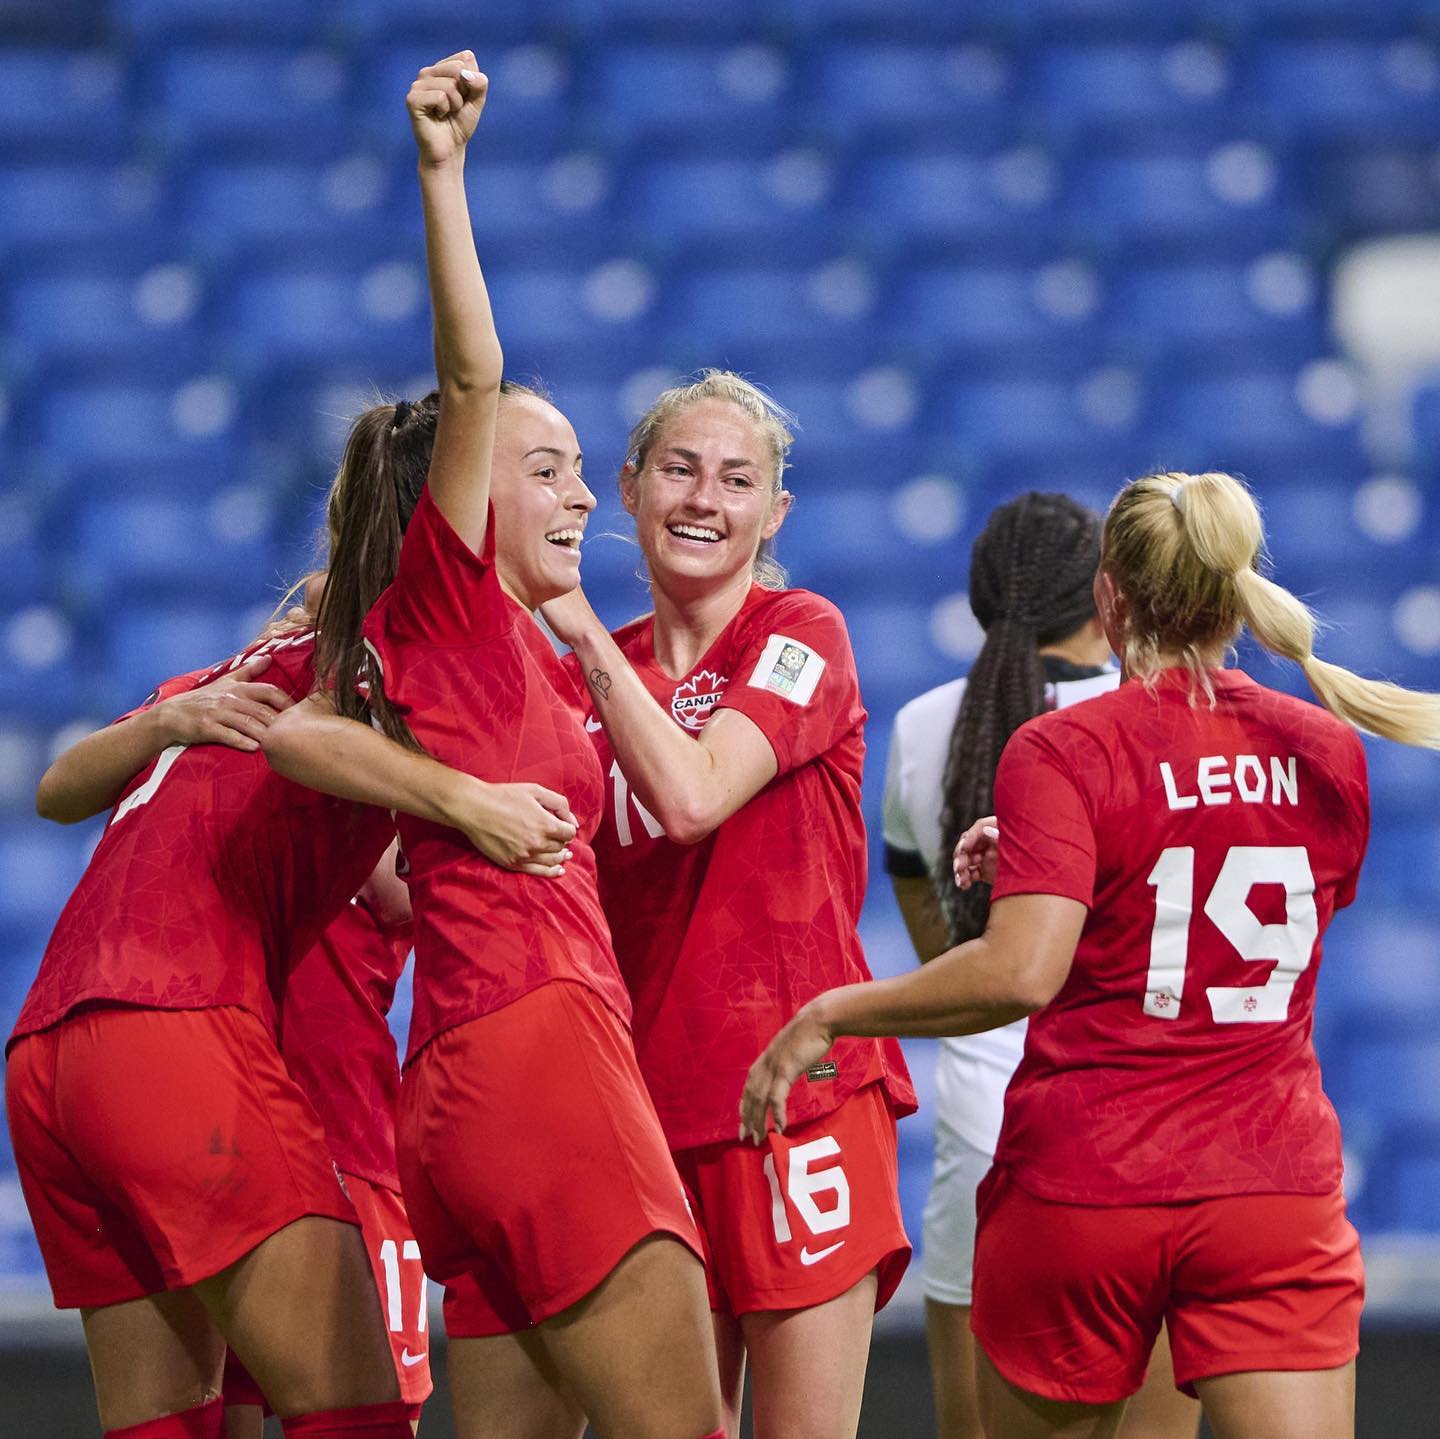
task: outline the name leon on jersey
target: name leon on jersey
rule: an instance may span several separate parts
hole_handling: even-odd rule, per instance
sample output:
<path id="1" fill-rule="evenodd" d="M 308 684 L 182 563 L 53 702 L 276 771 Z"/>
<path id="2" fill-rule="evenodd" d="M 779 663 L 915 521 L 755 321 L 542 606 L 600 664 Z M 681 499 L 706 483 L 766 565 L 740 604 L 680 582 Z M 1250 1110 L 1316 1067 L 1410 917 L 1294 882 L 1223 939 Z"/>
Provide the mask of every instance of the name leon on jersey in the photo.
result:
<path id="1" fill-rule="evenodd" d="M 1299 805 L 1297 761 L 1293 756 L 1269 756 L 1268 768 L 1257 755 L 1244 754 L 1233 757 L 1216 755 L 1203 757 L 1196 763 L 1194 777 L 1182 776 L 1178 781 L 1173 766 L 1167 761 L 1160 762 L 1159 769 L 1169 809 L 1173 811 L 1191 809 L 1202 803 L 1207 806 L 1228 805 L 1236 795 L 1245 804 Z"/>

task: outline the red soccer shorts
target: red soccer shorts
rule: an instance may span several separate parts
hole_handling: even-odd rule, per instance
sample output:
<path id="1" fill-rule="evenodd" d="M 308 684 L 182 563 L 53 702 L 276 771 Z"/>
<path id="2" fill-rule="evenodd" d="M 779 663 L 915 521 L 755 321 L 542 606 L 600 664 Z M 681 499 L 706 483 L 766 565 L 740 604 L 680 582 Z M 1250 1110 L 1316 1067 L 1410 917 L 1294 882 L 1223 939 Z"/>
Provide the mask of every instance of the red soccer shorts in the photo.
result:
<path id="1" fill-rule="evenodd" d="M 1098 1404 L 1116 1402 L 1139 1389 L 1162 1319 L 1168 1326 L 1177 1387 L 1193 1395 L 1195 1381 L 1237 1372 L 1317 1370 L 1338 1367 L 1356 1356 L 1364 1286 L 1358 1236 L 1346 1218 L 1343 1195 L 1244 1195 L 1157 1206 L 1083 1206 L 1047 1201 L 1026 1193 L 1004 1170 L 993 1169 L 979 1189 L 972 1327 L 981 1347 L 1005 1380 L 1034 1394 L 1059 1401 Z"/>
<path id="2" fill-rule="evenodd" d="M 57 1026 L 18 1040 L 9 1056 L 6 1102 L 17 1165 L 57 1308 L 105 1306 L 196 1283 L 231 1265 L 275 1232 L 305 1215 L 320 1215 L 355 1224 L 355 1211 L 343 1191 L 318 1119 L 287 1072 L 261 1020 L 236 1006 L 181 1011 L 98 1006 L 75 1013 Z"/>
<path id="3" fill-rule="evenodd" d="M 624 1025 L 587 986 L 553 981 L 490 1014 L 441 1033 L 409 1065 L 402 1084 L 398 1128 L 399 1165 L 407 1207 L 429 1274 L 447 1283 L 445 1315 L 449 1337 L 480 1337 L 517 1332 L 553 1317 L 594 1290 L 637 1244 L 654 1234 L 671 1234 L 700 1256 L 701 1245 Z"/>
<path id="4" fill-rule="evenodd" d="M 419 1418 L 421 1406 L 433 1389 L 429 1360 L 428 1311 L 428 1285 L 400 1195 L 352 1174 L 342 1176 L 358 1215 L 386 1320 L 400 1388 L 401 1401 L 412 1406 L 411 1420 Z M 222 1393 L 227 1406 L 253 1405 L 269 1409 L 257 1384 L 232 1352 L 226 1358 Z"/>
<path id="5" fill-rule="evenodd" d="M 738 1316 L 750 1312 L 811 1308 L 840 1296 L 873 1271 L 878 1270 L 877 1310 L 888 1302 L 903 1276 L 911 1251 L 899 1208 L 896 1124 L 880 1083 L 861 1088 L 831 1113 L 782 1133 L 770 1132 L 763 1147 L 737 1140 L 681 1151 L 674 1156 L 707 1247 L 707 1279 L 712 1310 Z"/>

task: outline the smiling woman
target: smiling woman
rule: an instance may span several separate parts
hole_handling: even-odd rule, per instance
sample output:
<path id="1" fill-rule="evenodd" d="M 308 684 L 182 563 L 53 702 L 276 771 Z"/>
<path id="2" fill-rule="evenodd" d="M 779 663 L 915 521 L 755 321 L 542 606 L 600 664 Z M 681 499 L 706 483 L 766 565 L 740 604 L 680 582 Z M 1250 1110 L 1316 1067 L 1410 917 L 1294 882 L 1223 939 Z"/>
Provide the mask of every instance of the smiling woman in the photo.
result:
<path id="1" fill-rule="evenodd" d="M 896 1046 L 861 1040 L 806 1077 L 791 1128 L 759 1150 L 736 1142 L 736 1106 L 756 1038 L 836 977 L 869 978 L 855 928 L 864 891 L 865 834 L 859 806 L 864 714 L 844 619 L 821 596 L 788 587 L 769 549 L 792 503 L 781 483 L 793 419 L 762 390 L 735 374 L 712 370 L 661 395 L 635 428 L 619 486 L 649 568 L 655 613 L 609 636 L 578 590 L 542 608 L 588 688 L 586 723 L 611 784 L 595 846 L 606 916 L 634 1006 L 636 1051 L 707 1246 L 718 1358 L 731 1435 L 738 1433 L 741 1380 L 749 1356 L 757 1437 L 801 1434 L 837 1439 L 855 1433 L 874 1311 L 890 1297 L 909 1256 L 896 1196 L 896 1116 L 914 1108 L 908 1078 Z"/>

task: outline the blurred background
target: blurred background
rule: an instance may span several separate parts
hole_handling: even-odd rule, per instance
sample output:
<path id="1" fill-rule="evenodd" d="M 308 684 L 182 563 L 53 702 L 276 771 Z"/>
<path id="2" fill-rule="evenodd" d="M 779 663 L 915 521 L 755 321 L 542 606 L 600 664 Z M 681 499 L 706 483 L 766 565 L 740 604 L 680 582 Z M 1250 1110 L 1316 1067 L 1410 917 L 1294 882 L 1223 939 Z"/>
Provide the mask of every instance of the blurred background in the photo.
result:
<path id="1" fill-rule="evenodd" d="M 876 873 L 864 935 L 877 974 L 913 960 L 878 861 L 879 800 L 890 721 L 902 701 L 965 670 L 981 639 L 965 601 L 969 545 L 992 506 L 1026 488 L 1065 489 L 1102 508 L 1123 480 L 1150 468 L 1229 468 L 1251 478 L 1266 509 L 1277 576 L 1332 620 L 1322 653 L 1367 672 L 1440 689 L 1440 3 L 1427 0 L 344 0 L 0 0 L 0 664 L 0 1018 L 8 1028 L 97 829 L 49 827 L 33 817 L 34 782 L 57 749 L 142 698 L 157 680 L 234 651 L 313 558 L 320 505 L 349 417 L 375 393 L 414 396 L 432 385 L 419 210 L 403 96 L 418 66 L 470 45 L 493 85 L 467 171 L 476 231 L 512 373 L 542 376 L 576 425 L 602 506 L 585 551 L 586 587 L 614 623 L 648 607 L 613 484 L 629 423 L 665 383 L 702 364 L 737 367 L 770 387 L 801 419 L 780 559 L 847 614 L 871 719 L 866 787 Z M 1440 759 L 1371 745 L 1375 832 L 1359 901 L 1330 931 L 1316 1037 L 1348 1140 L 1347 1185 L 1371 1275 L 1361 1433 L 1433 1435 L 1440 1316 Z M 54 1319 L 7 1146 L 0 1138 L 0 1331 L 26 1394 L 61 1376 L 93 1431 L 74 1326 Z M 877 1358 L 866 1433 L 923 1433 L 923 1355 L 913 1294 L 894 1305 Z M 931 1122 L 924 1112 L 902 1126 L 902 1192 L 914 1236 L 928 1179 Z M 1295 676 L 1248 656 L 1265 682 L 1294 687 Z M 929 1093 L 930 1053 L 911 1050 L 921 1093 Z M 47 1398 L 45 1433 L 68 1433 Z"/>

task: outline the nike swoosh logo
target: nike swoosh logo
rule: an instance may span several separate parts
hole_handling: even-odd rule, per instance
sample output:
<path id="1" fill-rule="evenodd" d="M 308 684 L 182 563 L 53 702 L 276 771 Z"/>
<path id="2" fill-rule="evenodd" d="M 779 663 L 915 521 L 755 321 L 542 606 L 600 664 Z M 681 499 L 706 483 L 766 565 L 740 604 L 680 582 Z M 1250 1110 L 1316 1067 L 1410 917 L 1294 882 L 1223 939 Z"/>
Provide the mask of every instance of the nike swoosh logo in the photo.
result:
<path id="1" fill-rule="evenodd" d="M 402 1349 L 401 1358 L 402 1363 L 406 1368 L 411 1367 L 427 1359 L 428 1355 L 428 1350 L 412 1355 L 407 1347 Z"/>
<path id="2" fill-rule="evenodd" d="M 813 1253 L 803 1246 L 800 1252 L 801 1265 L 810 1266 L 819 1262 L 835 1252 L 844 1245 L 846 1241 L 842 1240 L 830 1246 Z"/>
<path id="3" fill-rule="evenodd" d="M 593 715 L 588 717 L 585 722 L 585 730 L 590 733 L 598 732 L 604 727 Z"/>

